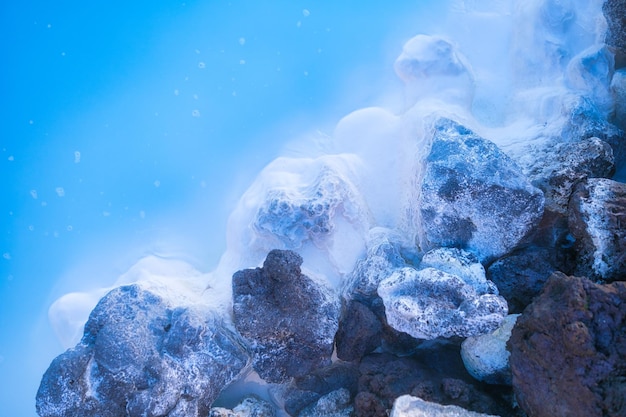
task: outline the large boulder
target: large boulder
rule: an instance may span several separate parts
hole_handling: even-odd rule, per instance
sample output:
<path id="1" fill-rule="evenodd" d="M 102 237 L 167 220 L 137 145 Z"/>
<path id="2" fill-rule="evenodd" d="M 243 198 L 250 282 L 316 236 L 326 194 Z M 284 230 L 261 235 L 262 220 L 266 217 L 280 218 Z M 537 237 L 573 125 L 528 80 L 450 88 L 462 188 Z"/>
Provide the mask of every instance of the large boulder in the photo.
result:
<path id="1" fill-rule="evenodd" d="M 626 369 L 624 361 L 626 354 L 626 335 L 623 331 L 626 325 L 626 283 L 596 284 L 585 278 L 570 277 L 556 272 L 548 281 L 543 292 L 524 312 L 518 319 L 508 344 L 513 380 L 513 386 L 518 402 L 528 415 L 535 417 L 563 415 L 574 416 L 626 416 Z"/>
<path id="2" fill-rule="evenodd" d="M 512 251 L 539 222 L 543 213 L 544 199 L 542 192 L 530 184 L 519 167 L 494 144 L 461 125 L 449 119 L 442 118 L 437 121 L 430 151 L 426 158 L 421 187 L 420 208 L 422 239 L 421 245 L 426 248 L 445 246 L 463 248 L 473 253 L 482 261 L 490 261 Z"/>
<path id="3" fill-rule="evenodd" d="M 76 347 L 65 352 L 54 360 L 44 375 L 37 394 L 36 405 L 38 414 L 43 417 L 159 416 L 206 416 L 212 404 L 224 387 L 236 378 L 248 363 L 249 358 L 241 339 L 225 327 L 219 318 L 209 312 L 179 307 L 173 308 L 162 298 L 136 285 L 115 288 L 99 302 L 87 321 L 83 338 Z"/>
<path id="4" fill-rule="evenodd" d="M 268 402 L 253 395 L 244 398 L 238 405 L 231 409 L 220 407 L 215 407 L 211 408 L 208 417 L 276 417 L 276 409 Z"/>
<path id="5" fill-rule="evenodd" d="M 421 398 L 409 395 L 403 395 L 395 400 L 393 408 L 389 417 L 490 417 L 496 417 L 487 414 L 470 411 L 457 406 L 451 405 L 446 406 L 422 400 Z"/>
<path id="6" fill-rule="evenodd" d="M 499 327 L 494 331 L 490 333 L 466 338 L 461 345 L 461 356 L 464 364 L 468 372 L 476 379 L 491 384 L 511 385 L 511 374 L 509 362 L 509 358 L 510 354 L 506 348 L 506 345 L 511 334 L 512 329 L 519 315 L 513 314 L 507 316 Z"/>
<path id="7" fill-rule="evenodd" d="M 577 273 L 586 275 L 594 279 L 609 280 L 626 280 L 626 184 L 606 179 L 590 179 L 585 182 L 579 184 L 572 196 L 569 207 L 569 224 L 572 235 L 577 239 L 576 248 L 578 255 L 578 268 Z"/>
<path id="8" fill-rule="evenodd" d="M 341 388 L 327 394 L 322 397 L 313 405 L 304 409 L 298 415 L 298 417 L 350 417 L 354 415 L 354 408 L 351 402 L 351 396 L 349 390 Z"/>
<path id="9" fill-rule="evenodd" d="M 508 308 L 505 299 L 497 295 L 497 289 L 494 284 L 486 280 L 484 269 L 472 266 L 480 262 L 469 253 L 454 248 L 436 249 L 425 255 L 426 260 L 425 265 L 432 264 L 438 268 L 429 266 L 419 270 L 409 267 L 400 268 L 379 284 L 378 292 L 384 303 L 387 320 L 391 326 L 416 338 L 423 339 L 457 336 L 465 337 L 478 335 L 495 330 L 507 314 Z M 449 259 L 447 263 L 440 265 L 441 259 Z"/>
<path id="10" fill-rule="evenodd" d="M 297 253 L 287 250 L 271 250 L 261 268 L 241 270 L 235 273 L 232 279 L 234 324 L 237 330 L 254 348 L 253 367 L 265 381 L 279 383 L 284 382 L 293 377 L 300 377 L 317 368 L 330 365 L 333 350 L 335 333 L 337 332 L 340 309 L 339 300 L 330 289 L 301 273 L 302 258 Z"/>

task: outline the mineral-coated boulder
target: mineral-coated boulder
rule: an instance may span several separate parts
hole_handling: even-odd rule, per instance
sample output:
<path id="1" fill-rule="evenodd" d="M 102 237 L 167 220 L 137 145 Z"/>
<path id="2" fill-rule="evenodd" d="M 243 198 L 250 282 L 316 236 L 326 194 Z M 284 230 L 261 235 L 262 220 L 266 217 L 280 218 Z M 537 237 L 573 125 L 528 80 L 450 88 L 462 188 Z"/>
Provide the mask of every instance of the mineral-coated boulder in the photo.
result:
<path id="1" fill-rule="evenodd" d="M 576 184 L 587 178 L 607 178 L 611 176 L 614 168 L 613 150 L 609 144 L 595 137 L 572 143 L 561 143 L 546 149 L 534 162 L 528 173 L 529 177 L 533 184 L 544 192 L 546 209 L 566 216 L 569 199 Z"/>
<path id="2" fill-rule="evenodd" d="M 464 340 L 461 346 L 461 356 L 468 373 L 478 380 L 491 384 L 511 385 L 511 374 L 509 362 L 509 353 L 506 348 L 506 345 L 516 320 L 519 315 L 515 314 L 513 315 L 508 315 L 497 329 L 490 333 L 482 335 L 470 337 Z"/>
<path id="3" fill-rule="evenodd" d="M 579 184 L 572 196 L 569 207 L 569 224 L 572 235 L 577 239 L 575 246 L 578 254 L 578 274 L 584 274 L 594 279 L 611 280 L 626 280 L 626 184 L 606 179 L 590 179 L 585 182 Z"/>
<path id="4" fill-rule="evenodd" d="M 465 337 L 478 335 L 495 330 L 507 314 L 507 304 L 505 299 L 497 295 L 497 289 L 494 284 L 486 280 L 483 268 L 472 254 L 453 248 L 435 249 L 424 256 L 425 265 L 433 265 L 438 268 L 427 266 L 423 269 L 417 270 L 411 267 L 406 267 L 395 270 L 391 276 L 380 283 L 377 291 L 384 303 L 387 322 L 397 330 L 407 333 L 416 338 L 423 339 L 457 336 Z"/>
<path id="5" fill-rule="evenodd" d="M 240 338 L 224 327 L 220 319 L 209 312 L 179 307 L 172 309 L 164 299 L 136 285 L 115 288 L 103 298 L 92 312 L 85 326 L 85 333 L 80 343 L 55 359 L 44 375 L 37 396 L 37 413 L 43 417 L 162 416 L 198 416 L 207 414 L 211 405 L 225 386 L 235 379 L 247 364 L 249 358 Z"/>
<path id="6" fill-rule="evenodd" d="M 523 313 L 518 319 L 508 343 L 514 390 L 519 404 L 529 416 L 537 417 L 562 415 L 573 416 L 626 416 L 626 376 L 624 360 L 626 356 L 626 335 L 624 331 L 626 324 L 626 283 L 596 284 L 585 278 L 569 277 L 561 273 L 555 273 L 548 281 L 543 292 Z"/>
<path id="7" fill-rule="evenodd" d="M 418 397 L 409 395 L 405 395 L 398 398 L 394 403 L 393 409 L 391 411 L 390 417 L 489 417 L 490 415 L 467 410 L 457 406 L 451 405 L 446 406 L 435 403 L 425 401 Z"/>
<path id="8" fill-rule="evenodd" d="M 493 260 L 513 250 L 520 242 L 539 222 L 543 213 L 544 199 L 542 192 L 530 184 L 517 165 L 493 143 L 451 120 L 441 118 L 436 124 L 430 152 L 426 158 L 419 202 L 422 234 L 420 243 L 424 248 L 442 247 L 460 247 L 473 253 L 482 261 Z"/>
<path id="9" fill-rule="evenodd" d="M 253 367 L 263 379 L 269 382 L 286 382 L 289 378 L 303 376 L 317 368 L 329 365 L 333 350 L 335 333 L 337 332 L 340 309 L 339 300 L 330 289 L 301 273 L 302 257 L 293 251 L 273 250 L 267 256 L 262 268 L 241 270 L 232 275 L 234 326 L 254 348 Z"/>

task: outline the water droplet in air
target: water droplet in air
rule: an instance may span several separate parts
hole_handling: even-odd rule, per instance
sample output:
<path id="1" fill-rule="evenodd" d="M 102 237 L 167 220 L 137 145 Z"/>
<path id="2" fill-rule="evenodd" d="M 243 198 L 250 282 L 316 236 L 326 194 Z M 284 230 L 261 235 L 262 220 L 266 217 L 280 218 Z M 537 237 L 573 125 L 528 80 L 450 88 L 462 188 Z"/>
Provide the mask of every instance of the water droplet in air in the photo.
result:
<path id="1" fill-rule="evenodd" d="M 308 17 L 310 15 L 310 11 L 307 9 L 303 9 L 302 14 L 303 12 L 303 16 Z"/>
<path id="2" fill-rule="evenodd" d="M 246 43 L 246 39 L 244 37 L 240 37 L 239 40 L 239 44 L 243 46 Z"/>
<path id="3" fill-rule="evenodd" d="M 9 162 L 10 161 L 14 161 L 14 156 L 12 155 L 8 157 Z"/>
<path id="4" fill-rule="evenodd" d="M 11 258 L 11 257 L 10 253 L 6 252 L 3 254 L 3 258 L 7 260 L 10 260 Z"/>
<path id="5" fill-rule="evenodd" d="M 159 188 L 161 184 L 159 180 L 155 180 L 153 184 L 154 184 L 154 186 L 158 188 L 158 186 Z"/>
<path id="6" fill-rule="evenodd" d="M 71 232 L 73 230 L 73 226 L 72 225 L 68 225 L 66 229 L 67 229 L 67 231 Z"/>
<path id="7" fill-rule="evenodd" d="M 35 191 L 34 189 L 30 191 L 30 195 L 31 195 L 33 199 L 37 199 L 38 198 L 38 194 L 36 189 Z"/>
<path id="8" fill-rule="evenodd" d="M 63 187 L 57 187 L 55 190 L 57 194 L 59 197 L 63 197 L 65 196 L 65 192 Z"/>
<path id="9" fill-rule="evenodd" d="M 79 163 L 81 158 L 81 154 L 80 151 L 75 151 L 74 154 L 74 161 L 75 163 Z"/>
<path id="10" fill-rule="evenodd" d="M 192 111 L 192 116 L 195 117 L 200 117 L 200 111 L 196 109 Z"/>
<path id="11" fill-rule="evenodd" d="M 205 62 L 199 62 L 198 64 L 198 68 L 202 69 L 206 68 L 206 66 Z"/>

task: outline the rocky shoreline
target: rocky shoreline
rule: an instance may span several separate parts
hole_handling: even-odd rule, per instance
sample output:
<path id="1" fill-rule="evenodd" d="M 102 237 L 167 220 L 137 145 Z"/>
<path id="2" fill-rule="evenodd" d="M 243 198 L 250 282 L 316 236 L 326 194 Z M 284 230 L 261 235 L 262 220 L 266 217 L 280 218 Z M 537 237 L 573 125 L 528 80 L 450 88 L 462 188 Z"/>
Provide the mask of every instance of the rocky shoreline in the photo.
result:
<path id="1" fill-rule="evenodd" d="M 320 160 L 321 169 L 308 186 L 294 193 L 269 189 L 250 223 L 250 251 L 265 260 L 232 270 L 232 307 L 225 315 L 207 305 L 180 306 L 139 283 L 116 288 L 103 297 L 89 316 L 81 342 L 54 360 L 44 375 L 35 402 L 40 417 L 165 416 L 169 417 L 354 416 L 616 416 L 626 416 L 626 184 L 615 173 L 626 173 L 626 50 L 623 2 L 608 0 L 603 5 L 608 31 L 604 42 L 571 59 L 566 76 L 578 92 L 562 99 L 560 126 L 547 126 L 538 135 L 543 139 L 522 151 L 512 151 L 467 125 L 463 118 L 439 113 L 425 116 L 427 151 L 414 167 L 401 229 L 361 220 L 367 204 L 357 195 L 358 181 L 329 159 Z M 340 271 L 339 286 L 318 271 L 310 273 L 303 263 L 323 249 L 333 253 L 335 232 L 343 224 L 358 224 L 348 232 L 363 235 L 363 248 L 348 271 Z M 215 408 L 225 387 L 256 374 L 269 387 L 266 399 L 241 393 L 241 404 Z M 611 103 L 598 99 L 598 68 L 609 62 L 605 82 Z M 423 62 L 401 67 L 403 80 Z M 429 47 L 441 48 L 441 40 L 420 38 Z M 332 259 L 327 264 L 342 270 L 341 260 Z"/>

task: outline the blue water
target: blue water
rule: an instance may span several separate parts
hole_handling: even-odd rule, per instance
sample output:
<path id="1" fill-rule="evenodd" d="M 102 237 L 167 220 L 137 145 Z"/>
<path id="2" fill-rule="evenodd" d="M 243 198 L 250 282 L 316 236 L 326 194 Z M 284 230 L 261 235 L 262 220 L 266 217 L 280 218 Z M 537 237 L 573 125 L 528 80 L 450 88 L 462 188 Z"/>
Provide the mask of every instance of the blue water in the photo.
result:
<path id="1" fill-rule="evenodd" d="M 381 97 L 400 89 L 391 66 L 406 40 L 418 33 L 431 31 L 444 2 L 415 1 L 376 2 L 350 1 L 194 1 L 94 2 L 33 0 L 0 4 L 0 91 L 2 116 L 0 126 L 0 232 L 0 415 L 34 417 L 34 398 L 41 376 L 53 358 L 63 351 L 46 318 L 49 305 L 64 293 L 109 285 L 141 256 L 150 253 L 186 259 L 203 271 L 211 270 L 224 250 L 226 217 L 258 171 L 281 152 L 287 143 L 304 135 L 329 134 L 339 118 L 353 110 L 378 103 Z"/>

